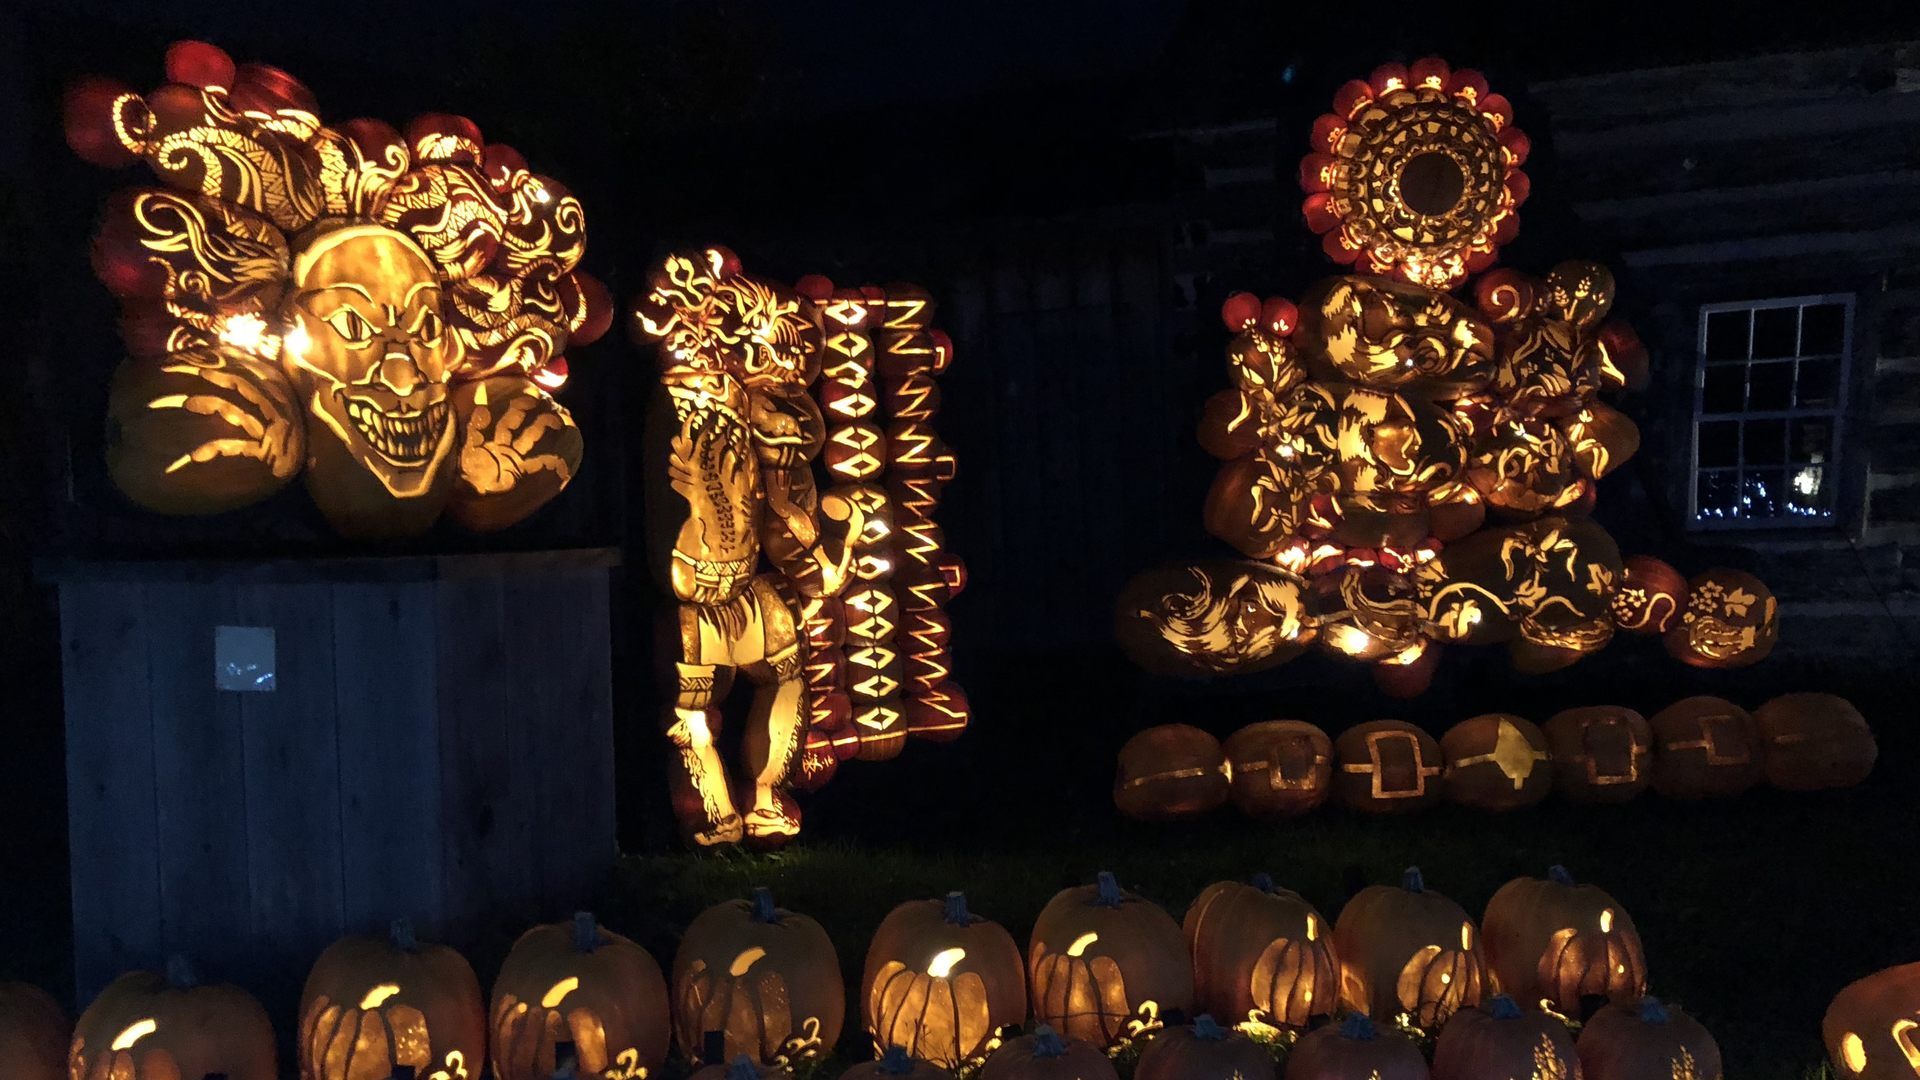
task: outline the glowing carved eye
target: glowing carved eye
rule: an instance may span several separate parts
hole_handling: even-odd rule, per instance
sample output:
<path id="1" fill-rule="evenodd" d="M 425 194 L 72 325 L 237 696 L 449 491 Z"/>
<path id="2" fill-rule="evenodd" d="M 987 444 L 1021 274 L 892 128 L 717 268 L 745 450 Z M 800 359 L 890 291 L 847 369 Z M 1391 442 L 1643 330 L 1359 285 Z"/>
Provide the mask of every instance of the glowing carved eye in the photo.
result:
<path id="1" fill-rule="evenodd" d="M 360 347 L 370 342 L 373 336 L 373 327 L 358 311 L 349 306 L 341 306 L 325 319 L 343 340 L 353 347 Z"/>
<path id="2" fill-rule="evenodd" d="M 1473 928 L 1471 923 L 1463 923 L 1460 937 L 1462 950 L 1470 951 L 1473 946 Z"/>
<path id="3" fill-rule="evenodd" d="M 580 980 L 576 977 L 568 977 L 554 984 L 542 998 L 541 1004 L 543 1008 L 550 1009 L 556 1008 L 568 995 L 578 988 Z"/>
<path id="4" fill-rule="evenodd" d="M 384 984 L 372 987 L 362 999 L 359 1007 L 363 1010 L 372 1010 L 378 1008 L 400 992 L 400 987 L 395 984 Z"/>
<path id="5" fill-rule="evenodd" d="M 1317 920 L 1316 916 L 1310 914 L 1307 918 L 1306 927 L 1306 937 L 1309 942 L 1316 941 L 1319 933 Z"/>
<path id="6" fill-rule="evenodd" d="M 1077 958 L 1083 956 L 1087 948 L 1099 940 L 1098 932 L 1087 932 L 1079 936 L 1069 947 L 1066 955 Z"/>
<path id="7" fill-rule="evenodd" d="M 137 1021 L 118 1034 L 111 1044 L 111 1049 L 116 1052 L 128 1050 L 141 1039 L 157 1030 L 157 1021 L 148 1018 Z"/>
<path id="8" fill-rule="evenodd" d="M 755 963 L 766 955 L 766 949 L 756 946 L 739 953 L 731 964 L 729 970 L 729 975 L 736 978 L 743 976 L 750 970 Z"/>
<path id="9" fill-rule="evenodd" d="M 955 947 L 941 951 L 934 956 L 927 967 L 927 975 L 936 978 L 948 978 L 954 967 L 967 956 L 964 948 Z"/>
<path id="10" fill-rule="evenodd" d="M 1614 914 L 1611 908 L 1602 911 L 1599 917 L 1599 922 L 1600 932 L 1604 934 L 1611 932 L 1614 921 Z"/>
<path id="11" fill-rule="evenodd" d="M 416 318 L 413 332 L 416 337 L 428 345 L 438 345 L 444 330 L 443 321 L 437 313 L 430 309 L 422 308 Z"/>

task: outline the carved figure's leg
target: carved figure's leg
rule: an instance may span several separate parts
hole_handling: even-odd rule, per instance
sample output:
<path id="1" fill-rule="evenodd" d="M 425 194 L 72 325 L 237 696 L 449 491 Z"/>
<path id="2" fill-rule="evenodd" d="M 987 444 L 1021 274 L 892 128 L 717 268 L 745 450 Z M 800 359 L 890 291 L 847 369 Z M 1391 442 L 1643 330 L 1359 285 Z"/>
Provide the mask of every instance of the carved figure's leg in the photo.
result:
<path id="1" fill-rule="evenodd" d="M 799 621 L 791 602 L 769 578 L 755 579 L 751 591 L 759 607 L 762 653 L 760 660 L 742 669 L 757 684 L 749 728 L 744 737 L 744 764 L 753 781 L 752 804 L 746 815 L 746 831 L 750 837 L 783 840 L 797 834 L 800 822 L 799 808 L 787 791 L 791 774 L 803 744 L 807 727 L 806 684 L 803 668 L 804 648 L 798 629 Z"/>
<path id="2" fill-rule="evenodd" d="M 713 706 L 724 694 L 730 672 L 717 663 L 705 662 L 714 658 L 711 611 L 692 605 L 681 605 L 681 629 L 687 660 L 675 664 L 675 700 L 664 718 L 666 734 L 677 752 L 677 760 L 669 771 L 674 809 L 683 830 L 696 845 L 705 846 L 739 842 L 744 831 L 731 795 L 723 762 L 714 743 L 721 713 Z"/>

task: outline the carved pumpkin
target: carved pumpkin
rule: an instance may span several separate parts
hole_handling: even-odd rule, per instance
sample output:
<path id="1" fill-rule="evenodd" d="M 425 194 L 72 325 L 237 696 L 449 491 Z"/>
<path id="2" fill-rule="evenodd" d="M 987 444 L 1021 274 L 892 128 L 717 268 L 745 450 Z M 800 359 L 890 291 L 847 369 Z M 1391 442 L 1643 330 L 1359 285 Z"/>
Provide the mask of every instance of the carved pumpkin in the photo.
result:
<path id="1" fill-rule="evenodd" d="M 0 982 L 0 1075 L 17 1080 L 66 1080 L 70 1027 L 63 1009 L 50 995 L 28 983 Z"/>
<path id="2" fill-rule="evenodd" d="M 1269 1080 L 1276 1074 L 1273 1059 L 1266 1049 L 1244 1034 L 1221 1027 L 1211 1016 L 1202 1014 L 1191 1025 L 1167 1028 L 1155 1035 L 1141 1056 L 1134 1072 L 1134 1080 Z"/>
<path id="3" fill-rule="evenodd" d="M 1067 1036 L 1108 1048 L 1131 1034 L 1128 1024 L 1138 1016 L 1150 1020 L 1167 1011 L 1188 1012 L 1193 1002 L 1194 978 L 1186 943 L 1179 927 L 1160 906 L 1121 889 L 1112 873 L 1102 871 L 1095 884 L 1066 889 L 1055 895 L 1038 916 L 1031 939 L 1028 960 L 1034 1018 Z"/>
<path id="4" fill-rule="evenodd" d="M 387 935 L 345 937 L 324 950 L 311 969 L 301 998 L 299 1044 L 300 1080 L 384 1080 L 399 1066 L 412 1067 L 423 1080 L 453 1080 L 478 1074 L 486 1061 L 487 1015 L 477 980 L 468 962 L 448 946 L 419 943 L 409 922 L 396 919 Z"/>
<path id="5" fill-rule="evenodd" d="M 1493 713 L 1471 718 L 1454 726 L 1439 740 L 1446 764 L 1444 773 L 1446 794 L 1454 802 L 1484 810 L 1503 811 L 1532 806 L 1546 797 L 1552 785 L 1552 762 L 1545 736 L 1533 723 L 1512 714 Z"/>
<path id="6" fill-rule="evenodd" d="M 1685 698 L 1663 709 L 1648 719 L 1654 742 L 1651 785 L 1655 791 L 1669 798 L 1686 800 L 1739 795 L 1752 787 L 1762 776 L 1761 742 L 1756 721 L 1746 710 L 1721 698 L 1702 695 Z"/>
<path id="7" fill-rule="evenodd" d="M 1425 731 L 1407 722 L 1383 720 L 1358 725 L 1343 733 L 1335 742 L 1336 769 L 1332 783 L 1335 798 L 1345 807 L 1367 813 L 1391 814 L 1415 812 L 1437 803 L 1443 795 L 1443 759 L 1439 744 Z"/>
<path id="8" fill-rule="evenodd" d="M 1692 666 L 1704 668 L 1741 668 L 1758 662 L 1768 656 L 1778 638 L 1778 601 L 1764 583 L 1748 573 L 1716 567 L 1689 581 L 1685 607 L 1678 622 L 1664 634 L 1664 645 L 1672 656 Z"/>
<path id="9" fill-rule="evenodd" d="M 1384 1017 L 1406 1012 L 1417 1026 L 1432 1031 L 1458 1010 L 1481 1003 L 1490 984 L 1485 958 L 1473 922 L 1455 902 L 1426 888 L 1419 868 L 1408 868 L 1399 886 L 1372 885 L 1358 892 L 1342 910 L 1335 926 L 1334 945 L 1342 966 L 1341 1003 L 1346 1009 Z"/>
<path id="10" fill-rule="evenodd" d="M 1631 800 L 1644 791 L 1651 782 L 1651 729 L 1646 719 L 1634 710 L 1616 706 L 1594 706 L 1568 709 L 1554 715 L 1543 726 L 1554 765 L 1556 788 L 1571 801 L 1591 803 L 1617 803 Z"/>
<path id="11" fill-rule="evenodd" d="M 949 1068 L 976 1061 L 989 1051 L 1001 1027 L 1022 1022 L 1027 1014 L 1026 972 L 1017 944 L 1002 926 L 969 913 L 963 893 L 953 892 L 943 900 L 912 901 L 896 907 L 878 926 L 869 950 L 862 981 L 864 1021 L 877 1046 L 899 1046 L 912 1055 Z"/>
<path id="12" fill-rule="evenodd" d="M 1867 779 L 1877 758 L 1877 742 L 1864 717 L 1845 698 L 1823 693 L 1792 693 L 1773 698 L 1755 711 L 1754 718 L 1764 745 L 1764 772 L 1769 784 L 1784 790 L 1807 791 L 1853 786 Z"/>
<path id="13" fill-rule="evenodd" d="M 1501 989 L 1530 1006 L 1544 1002 L 1563 1013 L 1578 1014 L 1583 996 L 1596 995 L 1619 1001 L 1637 1001 L 1646 991 L 1647 973 L 1643 947 L 1630 915 L 1608 894 L 1595 886 L 1576 884 L 1564 867 L 1554 866 L 1546 879 L 1518 878 L 1502 886 L 1490 900 L 1482 924 L 1486 955 Z"/>
<path id="14" fill-rule="evenodd" d="M 1011 1040 L 994 1052 L 979 1074 L 981 1080 L 1118 1080 L 1118 1074 L 1106 1055 L 1092 1045 L 1076 1040 L 1063 1038 L 1051 1028 L 1042 1023 L 1031 1034 Z"/>
<path id="15" fill-rule="evenodd" d="M 1835 996 L 1822 1021 L 1822 1036 L 1831 1061 L 1839 1077 L 1863 1080 L 1909 1080 L 1920 1075 L 1920 962 L 1883 969 L 1846 986 Z"/>
<path id="16" fill-rule="evenodd" d="M 1331 1017 L 1339 1006 L 1339 966 L 1328 922 L 1300 895 L 1277 887 L 1264 873 L 1248 884 L 1221 881 L 1204 890 L 1188 910 L 1182 927 L 1192 954 L 1197 1007 L 1240 1021 L 1255 1018 L 1280 1027 L 1307 1028 L 1318 1017 Z"/>
<path id="17" fill-rule="evenodd" d="M 1646 635 L 1662 635 L 1674 627 L 1687 607 L 1689 595 L 1687 580 L 1667 562 L 1647 556 L 1637 555 L 1624 559 L 1622 573 L 1609 600 L 1610 610 L 1617 626 L 1628 632 Z"/>
<path id="18" fill-rule="evenodd" d="M 1576 1043 L 1585 1080 L 1723 1080 L 1723 1069 L 1719 1047 L 1707 1030 L 1677 1007 L 1670 1007 L 1649 996 L 1636 1003 L 1615 1003 L 1600 1009 L 1586 1024 Z"/>
<path id="19" fill-rule="evenodd" d="M 1144 821 L 1166 821 L 1199 816 L 1217 809 L 1228 801 L 1230 787 L 1226 758 L 1218 739 L 1198 728 L 1183 723 L 1154 726 L 1131 737 L 1120 749 L 1114 789 L 1115 805 L 1128 817 Z"/>
<path id="20" fill-rule="evenodd" d="M 164 514 L 189 515 L 218 513 L 253 503 L 285 486 L 306 462 L 306 428 L 299 418 L 300 406 L 278 365 L 234 349 L 185 349 L 162 358 L 138 358 L 122 362 L 109 383 L 107 451 L 108 471 L 116 486 L 139 506 Z M 226 440 L 256 430 L 257 454 L 226 454 L 209 451 Z"/>
<path id="21" fill-rule="evenodd" d="M 840 1036 L 845 1020 L 845 991 L 838 955 L 825 930 L 812 918 L 777 907 L 769 890 L 756 887 L 751 899 L 722 902 L 706 909 L 687 927 L 675 956 L 672 973 L 675 1036 L 683 1056 L 701 1062 L 708 1032 L 722 1032 L 725 1061 L 744 1054 L 756 1060 L 803 1057 L 829 1052 Z"/>
<path id="22" fill-rule="evenodd" d="M 1333 766 L 1333 744 L 1323 730 L 1311 724 L 1290 719 L 1253 723 L 1233 733 L 1223 744 L 1230 770 L 1230 798 L 1236 808 L 1249 816 L 1263 818 L 1287 818 L 1302 815 L 1320 807 L 1330 795 Z"/>
<path id="23" fill-rule="evenodd" d="M 887 1049 L 880 1059 L 855 1065 L 840 1075 L 842 1080 L 953 1080 L 953 1073 L 936 1065 L 910 1057 L 904 1049 L 894 1046 Z"/>
<path id="24" fill-rule="evenodd" d="M 793 1073 L 783 1066 L 765 1065 L 755 1062 L 749 1056 L 741 1055 L 729 1063 L 710 1065 L 691 1074 L 690 1080 L 793 1080 Z"/>
<path id="25" fill-rule="evenodd" d="M 75 1025 L 66 1070 L 70 1080 L 180 1080 L 221 1073 L 231 1080 L 278 1080 L 275 1037 L 267 1013 L 249 993 L 232 985 L 198 985 L 190 967 L 178 957 L 169 962 L 168 973 L 135 972 L 122 975 L 101 992 Z"/>
<path id="26" fill-rule="evenodd" d="M 1574 460 L 1583 474 L 1593 479 L 1600 479 L 1623 464 L 1637 452 L 1641 444 L 1641 435 L 1636 423 L 1624 413 L 1598 401 L 1592 401 L 1562 424 L 1571 447 Z"/>
<path id="27" fill-rule="evenodd" d="M 1296 1043 L 1287 1060 L 1284 1080 L 1427 1080 L 1429 1073 L 1426 1061 L 1419 1048 L 1411 1039 L 1397 1031 L 1379 1028 L 1363 1013 L 1353 1013 L 1338 1024 L 1324 1026 L 1305 1035 Z"/>
<path id="28" fill-rule="evenodd" d="M 1448 1021 L 1435 1046 L 1432 1070 L 1433 1080 L 1573 1080 L 1581 1075 L 1574 1036 L 1558 1018 L 1542 1012 L 1524 1012 L 1509 995 L 1496 995 L 1484 1006 L 1459 1011 Z"/>
<path id="29" fill-rule="evenodd" d="M 555 1044 L 572 1042 L 579 1067 L 585 1074 L 657 1072 L 665 1059 L 672 1033 L 666 983 L 657 963 L 641 946 L 600 927 L 591 914 L 582 912 L 570 922 L 535 927 L 522 935 L 509 953 L 494 984 L 491 1011 L 491 1059 L 495 1080 L 549 1080 L 555 1068 Z"/>
<path id="30" fill-rule="evenodd" d="M 1155 675 L 1190 676 L 1250 673 L 1274 667 L 1300 655 L 1314 640 L 1315 624 L 1309 612 L 1309 591 L 1303 579 L 1269 563 L 1207 561 L 1152 569 L 1134 577 L 1123 590 L 1115 606 L 1115 637 L 1131 661 Z"/>

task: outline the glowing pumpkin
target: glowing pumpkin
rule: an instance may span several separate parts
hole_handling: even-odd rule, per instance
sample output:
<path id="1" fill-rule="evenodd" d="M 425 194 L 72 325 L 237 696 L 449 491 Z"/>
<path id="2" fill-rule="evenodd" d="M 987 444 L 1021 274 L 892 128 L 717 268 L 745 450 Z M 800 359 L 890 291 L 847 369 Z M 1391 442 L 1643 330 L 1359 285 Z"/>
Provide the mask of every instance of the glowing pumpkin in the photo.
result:
<path id="1" fill-rule="evenodd" d="M 301 1080 L 386 1080 L 397 1067 L 408 1066 L 426 1080 L 477 1074 L 486 1061 L 487 1012 L 475 974 L 466 960 L 448 946 L 419 943 L 409 922 L 396 919 L 388 935 L 345 937 L 324 950 L 311 969 L 302 994 L 298 1045 Z"/>
<path id="2" fill-rule="evenodd" d="M 223 1073 L 229 1080 L 278 1080 L 275 1037 L 266 1012 L 251 995 L 232 985 L 199 985 L 189 965 L 177 957 L 169 962 L 167 975 L 139 971 L 120 976 L 102 992 L 76 1022 L 66 1070 L 70 1080 L 179 1080 Z"/>
<path id="3" fill-rule="evenodd" d="M 1228 737 L 1223 748 L 1230 767 L 1230 799 L 1240 812 L 1258 818 L 1288 818 L 1308 813 L 1322 805 L 1330 795 L 1333 766 L 1333 744 L 1324 731 L 1311 724 L 1291 719 L 1248 724 Z"/>
<path id="4" fill-rule="evenodd" d="M 1065 1034 L 1106 1048 L 1130 1036 L 1129 1024 L 1136 1018 L 1155 1019 L 1162 1012 L 1190 1010 L 1195 983 L 1185 940 L 1180 928 L 1162 908 L 1120 888 L 1113 874 L 1101 871 L 1095 884 L 1062 890 L 1045 906 L 1036 921 L 1030 944 L 1028 963 L 1034 1018 Z"/>
<path id="5" fill-rule="evenodd" d="M 555 1068 L 555 1044 L 572 1042 L 579 1068 L 587 1074 L 657 1072 L 666 1057 L 671 1031 L 666 982 L 657 963 L 641 946 L 600 927 L 591 914 L 582 912 L 570 922 L 535 927 L 523 934 L 510 951 L 494 984 L 491 1011 L 491 1059 L 495 1080 L 549 1080 Z"/>
<path id="6" fill-rule="evenodd" d="M 722 902 L 706 909 L 687 927 L 675 956 L 672 971 L 675 1035 L 683 1056 L 700 1063 L 709 1032 L 722 1034 L 723 1062 L 744 1054 L 756 1060 L 810 1057 L 829 1052 L 842 1031 L 845 1018 L 845 992 L 839 958 L 825 930 L 814 919 L 777 907 L 769 889 L 755 888 L 751 899 Z"/>
<path id="7" fill-rule="evenodd" d="M 1920 962 L 1883 969 L 1846 986 L 1835 997 L 1823 1017 L 1822 1036 L 1831 1061 L 1839 1077 L 1863 1080 L 1909 1080 L 1920 1075 Z"/>
<path id="8" fill-rule="evenodd" d="M 1769 655 L 1778 638 L 1778 601 L 1765 584 L 1751 574 L 1717 567 L 1695 577 L 1688 584 L 1686 606 L 1677 622 L 1666 631 L 1663 641 L 1669 654 L 1683 662 L 1701 668 L 1740 668 L 1756 663 Z"/>
<path id="9" fill-rule="evenodd" d="M 1339 1024 L 1326 1025 L 1303 1036 L 1295 1045 L 1287 1059 L 1285 1080 L 1427 1080 L 1429 1073 L 1426 1061 L 1419 1048 L 1410 1038 L 1396 1031 L 1378 1028 L 1365 1013 L 1352 1013 Z"/>
<path id="10" fill-rule="evenodd" d="M 1543 727 L 1555 769 L 1555 787 L 1564 795 L 1575 802 L 1614 803 L 1629 801 L 1643 792 L 1651 782 L 1652 731 L 1646 719 L 1634 710 L 1615 706 L 1595 706 L 1567 709 L 1550 717 Z"/>
<path id="11" fill-rule="evenodd" d="M 1410 813 L 1434 805 L 1442 798 L 1444 762 L 1439 744 L 1425 731 L 1407 722 L 1383 720 L 1353 726 L 1335 741 L 1336 768 L 1332 783 L 1335 799 L 1349 809 L 1376 814 Z"/>
<path id="12" fill-rule="evenodd" d="M 1651 784 L 1654 790 L 1665 797 L 1686 800 L 1739 795 L 1752 787 L 1762 776 L 1761 742 L 1755 718 L 1739 706 L 1718 697 L 1702 695 L 1684 698 L 1648 718 L 1654 744 Z"/>
<path id="13" fill-rule="evenodd" d="M 1440 744 L 1446 763 L 1444 777 L 1447 797 L 1454 802 L 1484 810 L 1502 811 L 1532 806 L 1545 798 L 1552 786 L 1552 763 L 1545 736 L 1538 727 L 1523 718 L 1509 714 L 1493 713 L 1464 720 L 1443 735 Z"/>
<path id="14" fill-rule="evenodd" d="M 66 1067 L 70 1029 L 65 1013 L 49 994 L 29 984 L 14 982 L 0 982 L 0 1075 L 19 1080 L 68 1080 Z"/>
<path id="15" fill-rule="evenodd" d="M 1719 1047 L 1708 1031 L 1679 1008 L 1667 1006 L 1651 996 L 1634 1003 L 1615 1003 L 1600 1009 L 1586 1024 L 1576 1043 L 1585 1080 L 1723 1080 L 1723 1068 Z"/>
<path id="16" fill-rule="evenodd" d="M 1758 708 L 1753 716 L 1765 747 L 1764 770 L 1768 783 L 1783 790 L 1808 791 L 1852 786 L 1866 780 L 1877 758 L 1877 742 L 1864 717 L 1845 698 L 1823 693 L 1790 693 L 1772 699 Z"/>
<path id="17" fill-rule="evenodd" d="M 1617 626 L 1628 632 L 1647 635 L 1662 635 L 1672 628 L 1688 606 L 1688 585 L 1686 579 L 1667 562 L 1647 556 L 1630 556 L 1623 561 L 1623 570 L 1609 600 L 1610 610 Z"/>
<path id="18" fill-rule="evenodd" d="M 1136 576 L 1124 588 L 1115 606 L 1115 636 L 1128 658 L 1145 670 L 1174 677 L 1250 673 L 1271 668 L 1299 656 L 1314 639 L 1314 622 L 1308 610 L 1308 588 L 1301 578 L 1274 565 L 1253 562 L 1207 561 L 1151 569 Z"/>
<path id="19" fill-rule="evenodd" d="M 946 1069 L 911 1057 L 903 1048 L 890 1046 L 878 1060 L 854 1065 L 841 1075 L 841 1080 L 953 1080 L 953 1073 Z"/>
<path id="20" fill-rule="evenodd" d="M 1433 1080 L 1573 1080 L 1581 1075 L 1575 1040 L 1564 1023 L 1548 1013 L 1523 1011 L 1509 995 L 1497 995 L 1484 1006 L 1459 1011 L 1447 1022 L 1435 1047 L 1432 1070 Z"/>
<path id="21" fill-rule="evenodd" d="M 1647 974 L 1644 950 L 1630 915 L 1609 895 L 1595 886 L 1577 884 L 1563 867 L 1554 866 L 1546 879 L 1521 878 L 1508 882 L 1494 894 L 1484 915 L 1482 929 L 1488 961 L 1501 989 L 1529 1006 L 1545 1001 L 1562 1013 L 1577 1014 L 1584 996 L 1603 996 L 1616 1001 L 1636 1001 L 1646 992 Z"/>
<path id="22" fill-rule="evenodd" d="M 1481 1003 L 1491 983 L 1478 934 L 1470 917 L 1452 900 L 1426 889 L 1419 868 L 1408 868 L 1399 886 L 1372 885 L 1358 892 L 1342 910 L 1335 925 L 1334 944 L 1342 966 L 1341 1004 L 1349 1010 L 1386 1017 L 1404 1012 L 1422 1029 L 1435 1029 L 1457 1010 Z"/>
<path id="23" fill-rule="evenodd" d="M 1211 1016 L 1202 1014 L 1192 1025 L 1166 1028 L 1155 1035 L 1141 1056 L 1134 1072 L 1134 1080 L 1269 1080 L 1276 1074 L 1273 1059 L 1266 1049 L 1244 1034 L 1221 1027 Z"/>
<path id="24" fill-rule="evenodd" d="M 963 894 L 955 891 L 942 900 L 912 901 L 896 907 L 880 924 L 870 945 L 862 981 L 864 1019 L 877 1047 L 899 1046 L 910 1054 L 949 1068 L 978 1061 L 992 1049 L 1001 1027 L 1022 1022 L 1027 1014 L 1026 973 L 1018 945 L 1001 925 L 971 914 Z"/>
<path id="25" fill-rule="evenodd" d="M 1033 1033 L 1010 1041 L 993 1053 L 979 1074 L 981 1080 L 1118 1080 L 1118 1075 L 1112 1064 L 1100 1050 L 1084 1042 L 1064 1038 L 1043 1023 Z"/>
<path id="26" fill-rule="evenodd" d="M 1168 821 L 1204 815 L 1226 804 L 1230 789 L 1226 758 L 1218 739 L 1198 728 L 1183 723 L 1154 726 L 1133 736 L 1120 749 L 1114 789 L 1115 805 L 1128 817 L 1144 821 Z"/>
<path id="27" fill-rule="evenodd" d="M 1182 928 L 1192 953 L 1197 1007 L 1236 1020 L 1254 1019 L 1281 1027 L 1306 1028 L 1318 1017 L 1332 1017 L 1339 1004 L 1339 966 L 1328 922 L 1300 895 L 1277 887 L 1264 873 L 1248 884 L 1221 881 L 1204 890 L 1187 912 Z"/>

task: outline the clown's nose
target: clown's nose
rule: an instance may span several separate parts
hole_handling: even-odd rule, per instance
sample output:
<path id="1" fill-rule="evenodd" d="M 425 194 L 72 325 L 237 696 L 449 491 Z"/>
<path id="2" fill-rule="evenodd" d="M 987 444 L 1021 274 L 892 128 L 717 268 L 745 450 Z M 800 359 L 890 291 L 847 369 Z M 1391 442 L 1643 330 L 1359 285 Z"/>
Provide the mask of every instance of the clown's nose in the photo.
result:
<path id="1" fill-rule="evenodd" d="M 378 373 L 380 383 L 402 398 L 410 396 L 424 381 L 418 367 L 406 353 L 388 353 L 381 362 Z"/>

